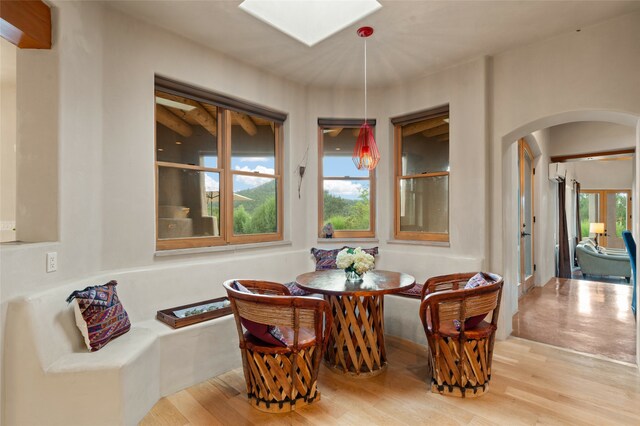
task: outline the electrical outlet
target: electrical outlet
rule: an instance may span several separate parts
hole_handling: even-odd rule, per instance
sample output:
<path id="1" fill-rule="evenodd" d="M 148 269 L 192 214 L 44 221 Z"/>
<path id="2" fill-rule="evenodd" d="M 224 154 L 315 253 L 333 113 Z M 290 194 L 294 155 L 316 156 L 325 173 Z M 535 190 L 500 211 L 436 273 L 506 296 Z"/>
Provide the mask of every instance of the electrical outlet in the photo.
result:
<path id="1" fill-rule="evenodd" d="M 48 273 L 55 272 L 57 269 L 57 252 L 50 252 L 46 254 L 46 272 Z"/>

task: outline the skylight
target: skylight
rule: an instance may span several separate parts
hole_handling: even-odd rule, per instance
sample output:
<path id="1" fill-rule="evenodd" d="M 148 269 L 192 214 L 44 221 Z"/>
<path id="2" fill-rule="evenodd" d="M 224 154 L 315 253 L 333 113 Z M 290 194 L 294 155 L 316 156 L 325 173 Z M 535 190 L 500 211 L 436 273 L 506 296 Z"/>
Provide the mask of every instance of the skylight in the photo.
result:
<path id="1" fill-rule="evenodd" d="M 310 47 L 327 38 L 382 7 L 376 0 L 302 0 L 295 1 L 288 0 L 245 0 L 238 6 L 243 10 L 286 34 Z"/>

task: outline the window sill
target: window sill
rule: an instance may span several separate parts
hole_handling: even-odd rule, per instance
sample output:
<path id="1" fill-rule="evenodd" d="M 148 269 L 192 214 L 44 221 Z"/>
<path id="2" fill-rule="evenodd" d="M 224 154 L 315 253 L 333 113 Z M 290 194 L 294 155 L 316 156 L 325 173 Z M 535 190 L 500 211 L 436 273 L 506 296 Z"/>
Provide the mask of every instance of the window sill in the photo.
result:
<path id="1" fill-rule="evenodd" d="M 377 243 L 380 241 L 376 238 L 318 238 L 316 243 L 337 243 L 358 242 L 373 243 Z"/>
<path id="2" fill-rule="evenodd" d="M 392 244 L 415 245 L 430 246 L 443 247 L 450 247 L 450 242 L 432 241 L 407 240 L 401 240 L 393 239 L 391 240 L 387 240 L 387 244 Z"/>
<path id="3" fill-rule="evenodd" d="M 59 242 L 33 242 L 13 241 L 8 242 L 4 242 L 0 243 L 0 247 L 4 250 L 11 251 L 15 250 L 16 251 L 28 249 L 34 249 L 43 248 L 45 249 L 57 247 L 59 244 Z"/>
<path id="4" fill-rule="evenodd" d="M 285 240 L 287 241 L 277 241 L 257 243 L 241 244 L 219 246 L 203 247 L 180 249 L 156 251 L 153 256 L 160 257 L 206 253 L 223 252 L 234 252 L 243 250 L 263 248 L 282 246 L 288 246 L 292 245 L 291 241 Z"/>

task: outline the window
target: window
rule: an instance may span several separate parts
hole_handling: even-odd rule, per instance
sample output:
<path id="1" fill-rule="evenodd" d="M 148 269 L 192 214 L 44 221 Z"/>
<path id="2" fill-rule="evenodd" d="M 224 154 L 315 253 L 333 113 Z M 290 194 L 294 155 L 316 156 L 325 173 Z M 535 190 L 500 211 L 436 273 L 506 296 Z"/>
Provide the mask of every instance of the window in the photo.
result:
<path id="1" fill-rule="evenodd" d="M 630 229 L 631 219 L 631 190 L 592 190 L 586 189 L 580 191 L 579 208 L 579 213 L 581 234 L 583 238 L 587 237 L 594 238 L 597 236 L 589 232 L 590 228 L 590 223 L 604 223 L 605 227 L 605 232 L 599 236 L 599 244 L 606 247 L 619 248 L 625 248 L 622 238 L 622 231 Z"/>
<path id="2" fill-rule="evenodd" d="M 355 147 L 360 126 L 364 120 L 348 119 L 319 119 L 319 185 L 318 234 L 321 238 L 326 236 L 323 229 L 329 222 L 333 226 L 333 238 L 368 237 L 373 237 L 375 228 L 375 171 L 363 170 L 358 170 L 351 159 Z M 369 120 L 369 123 L 375 132 L 375 120 Z"/>
<path id="3" fill-rule="evenodd" d="M 161 78 L 156 76 L 155 106 L 156 129 L 157 205 L 157 248 L 161 250 L 281 240 L 283 223 L 282 194 L 282 125 L 285 115 Z"/>
<path id="4" fill-rule="evenodd" d="M 449 106 L 401 117 L 393 118 L 395 146 L 395 225 L 394 237 L 398 239 L 449 242 L 449 110 Z"/>

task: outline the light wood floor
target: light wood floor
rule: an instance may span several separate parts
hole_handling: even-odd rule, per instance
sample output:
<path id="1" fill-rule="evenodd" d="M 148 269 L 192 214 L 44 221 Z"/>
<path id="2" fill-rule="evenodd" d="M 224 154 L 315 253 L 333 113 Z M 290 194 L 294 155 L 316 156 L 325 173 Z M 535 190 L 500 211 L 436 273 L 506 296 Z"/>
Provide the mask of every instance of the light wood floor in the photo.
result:
<path id="1" fill-rule="evenodd" d="M 318 387 L 322 393 L 321 400 L 296 412 L 284 414 L 265 414 L 248 405 L 242 369 L 237 369 L 159 400 L 140 425 L 250 425 L 257 424 L 282 425 L 297 424 L 338 425 L 462 424 L 485 425 L 551 424 L 640 425 L 640 376 L 635 368 L 569 352 L 517 338 L 496 343 L 493 365 L 493 375 L 489 392 L 480 398 L 466 400 L 431 393 L 426 384 L 428 373 L 425 347 L 388 336 L 386 341 L 389 364 L 387 371 L 374 378 L 356 379 L 340 376 L 322 367 Z"/>
<path id="2" fill-rule="evenodd" d="M 569 279 L 560 279 L 552 278 L 544 287 L 535 287 L 519 300 L 519 311 L 513 318 L 513 335 L 526 339 L 631 363 L 636 363 L 636 334 L 635 321 L 631 308 L 632 287 L 628 285 Z"/>

